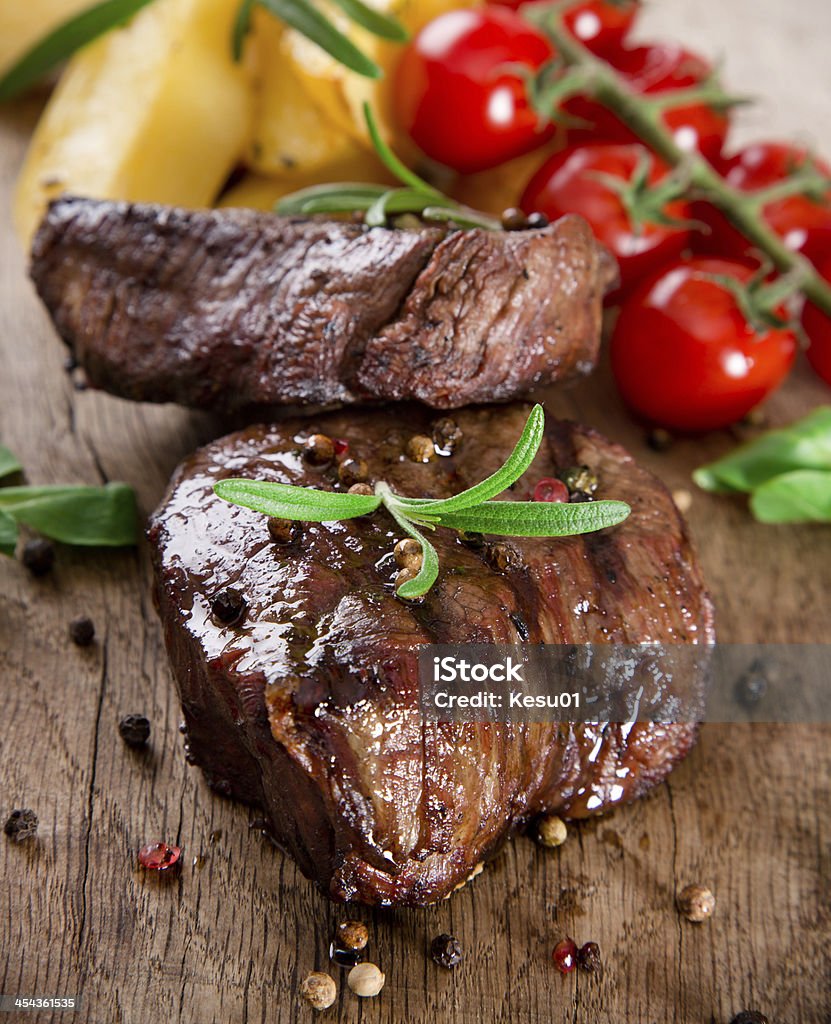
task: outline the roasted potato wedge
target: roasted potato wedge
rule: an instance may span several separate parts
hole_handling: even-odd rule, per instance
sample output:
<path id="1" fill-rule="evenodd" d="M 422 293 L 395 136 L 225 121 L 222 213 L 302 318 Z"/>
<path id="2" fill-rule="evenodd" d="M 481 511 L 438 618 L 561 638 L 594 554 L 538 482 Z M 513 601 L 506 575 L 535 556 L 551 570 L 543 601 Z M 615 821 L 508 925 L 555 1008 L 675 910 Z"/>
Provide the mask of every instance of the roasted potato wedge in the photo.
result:
<path id="1" fill-rule="evenodd" d="M 49 199 L 68 191 L 95 197 L 153 201 L 192 206 L 210 205 L 241 156 L 250 137 L 253 103 L 250 68 L 232 62 L 229 39 L 239 0 L 158 0 L 140 11 L 127 27 L 110 32 L 78 53 L 69 64 L 38 125 L 18 183 L 14 211 L 16 228 L 27 247 Z"/>

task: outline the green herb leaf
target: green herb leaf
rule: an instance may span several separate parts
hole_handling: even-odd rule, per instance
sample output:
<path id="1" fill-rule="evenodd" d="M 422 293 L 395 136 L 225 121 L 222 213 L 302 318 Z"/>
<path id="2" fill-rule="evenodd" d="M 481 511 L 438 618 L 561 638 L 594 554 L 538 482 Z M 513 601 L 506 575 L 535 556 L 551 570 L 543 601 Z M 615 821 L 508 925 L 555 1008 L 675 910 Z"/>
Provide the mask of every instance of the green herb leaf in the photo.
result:
<path id="1" fill-rule="evenodd" d="M 604 500 L 595 502 L 567 503 L 495 501 L 454 512 L 442 513 L 439 517 L 439 525 L 467 532 L 524 537 L 559 537 L 587 533 L 617 525 L 625 520 L 632 510 L 625 502 Z"/>
<path id="2" fill-rule="evenodd" d="M 513 451 L 501 468 L 480 483 L 450 498 L 426 502 L 417 500 L 418 512 L 441 516 L 479 504 L 497 496 L 522 476 L 531 464 L 541 444 L 544 434 L 544 412 L 542 406 L 538 404 L 533 408 L 518 442 Z M 410 504 L 410 498 L 397 498 L 404 505 Z"/>
<path id="3" fill-rule="evenodd" d="M 801 420 L 784 429 L 771 431 L 732 452 L 720 460 L 697 469 L 693 474 L 694 482 L 704 490 L 719 492 L 751 491 L 772 478 L 800 469 L 831 470 L 831 406 L 824 406 L 815 410 Z"/>
<path id="4" fill-rule="evenodd" d="M 152 0 L 105 0 L 66 21 L 36 44 L 0 79 L 0 101 L 7 100 L 23 92 L 56 66 L 81 48 L 101 35 L 125 23 Z"/>
<path id="5" fill-rule="evenodd" d="M 44 535 L 65 543 L 80 546 L 128 546 L 137 543 L 138 527 L 133 489 L 122 483 L 110 483 L 103 487 L 76 486 L 14 487 L 0 488 L 0 510 L 17 522 L 26 524 Z"/>
<path id="6" fill-rule="evenodd" d="M 12 557 L 15 552 L 18 535 L 18 528 L 16 522 L 11 516 L 0 510 L 0 554 Z"/>
<path id="7" fill-rule="evenodd" d="M 427 196 L 443 201 L 445 197 L 439 192 L 404 165 L 393 152 L 382 137 L 369 104 L 366 100 L 363 104 L 363 112 L 371 140 L 378 156 L 390 172 L 404 184 Z"/>
<path id="8" fill-rule="evenodd" d="M 431 543 L 426 539 L 409 518 L 401 513 L 395 502 L 385 502 L 386 507 L 399 526 L 411 537 L 420 543 L 422 552 L 422 560 L 421 567 L 416 577 L 400 585 L 397 589 L 397 594 L 406 599 L 419 598 L 429 591 L 438 577 L 439 565 L 437 552 Z"/>
<path id="9" fill-rule="evenodd" d="M 22 467 L 17 459 L 9 449 L 0 444 L 0 478 L 22 471 Z"/>
<path id="10" fill-rule="evenodd" d="M 369 209 L 375 201 L 389 192 L 387 186 L 347 182 L 343 183 L 311 186 L 290 194 L 279 200 L 275 208 L 276 212 L 283 215 L 309 214 L 321 212 L 346 212 Z"/>
<path id="11" fill-rule="evenodd" d="M 241 56 L 243 40 L 249 28 L 251 15 L 255 2 L 317 45 L 341 64 L 360 75 L 374 80 L 383 77 L 382 69 L 341 32 L 315 7 L 307 0 L 243 0 L 233 29 L 232 47 L 236 60 Z"/>
<path id="12" fill-rule="evenodd" d="M 372 512 L 380 506 L 381 498 L 375 495 L 361 495 L 322 491 L 309 488 L 246 479 L 230 478 L 218 482 L 214 487 L 215 493 L 224 500 L 273 517 L 312 522 L 327 522 L 355 518 Z"/>
<path id="13" fill-rule="evenodd" d="M 783 523 L 801 523 L 816 522 L 831 523 L 831 471 L 815 470 L 797 470 L 773 478 L 760 485 L 751 495 L 750 506 L 754 517 L 761 522 L 770 524 Z"/>
<path id="14" fill-rule="evenodd" d="M 360 0 L 333 0 L 352 21 L 378 37 L 397 42 L 406 42 L 409 37 L 407 30 L 396 18 L 366 5 Z"/>

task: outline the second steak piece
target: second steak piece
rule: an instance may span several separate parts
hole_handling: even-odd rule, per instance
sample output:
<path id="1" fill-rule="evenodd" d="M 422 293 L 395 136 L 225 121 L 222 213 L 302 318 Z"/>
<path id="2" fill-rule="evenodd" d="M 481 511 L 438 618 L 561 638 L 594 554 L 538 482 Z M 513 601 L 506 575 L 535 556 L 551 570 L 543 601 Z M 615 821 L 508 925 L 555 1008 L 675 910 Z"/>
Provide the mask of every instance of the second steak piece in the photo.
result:
<path id="1" fill-rule="evenodd" d="M 569 216 L 545 229 L 506 233 L 426 227 L 419 230 L 368 229 L 351 223 L 284 218 L 251 210 L 199 211 L 63 197 L 51 205 L 33 245 L 32 275 L 41 297 L 93 386 L 126 398 L 226 411 L 286 404 L 319 406 L 377 399 L 417 399 L 436 408 L 460 407 L 472 402 L 509 400 L 534 387 L 593 369 L 597 357 L 604 290 L 614 276 L 613 264 L 582 219 Z"/>

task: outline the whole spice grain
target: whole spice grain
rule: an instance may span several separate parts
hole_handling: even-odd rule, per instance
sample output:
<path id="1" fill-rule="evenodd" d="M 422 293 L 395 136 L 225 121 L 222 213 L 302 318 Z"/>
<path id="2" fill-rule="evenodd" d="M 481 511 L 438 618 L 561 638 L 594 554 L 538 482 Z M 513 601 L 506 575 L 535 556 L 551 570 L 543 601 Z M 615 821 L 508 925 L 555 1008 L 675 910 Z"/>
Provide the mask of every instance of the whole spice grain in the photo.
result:
<path id="1" fill-rule="evenodd" d="M 176 873 L 180 865 L 181 849 L 177 846 L 167 844 L 163 842 L 156 842 L 145 845 L 141 848 L 138 855 L 138 861 L 143 868 L 163 874 L 167 873 L 172 874 Z"/>
<path id="2" fill-rule="evenodd" d="M 360 482 L 350 486 L 348 489 L 348 494 L 358 494 L 368 496 L 370 496 L 374 493 L 372 488 L 369 484 Z"/>
<path id="3" fill-rule="evenodd" d="M 322 434 L 314 434 L 308 438 L 305 444 L 304 453 L 304 457 L 306 461 L 313 465 L 324 465 L 332 461 L 335 456 L 335 445 L 331 438 Z"/>
<path id="4" fill-rule="evenodd" d="M 432 429 L 432 437 L 436 453 L 441 456 L 449 456 L 457 449 L 463 437 L 463 432 L 456 422 L 452 418 L 444 417 L 434 423 Z"/>
<path id="5" fill-rule="evenodd" d="M 343 968 L 351 968 L 362 962 L 363 958 L 362 951 L 358 950 L 344 948 L 336 941 L 331 941 L 329 949 L 329 956 L 331 961 Z"/>
<path id="6" fill-rule="evenodd" d="M 33 538 L 25 542 L 21 556 L 21 560 L 23 564 L 34 577 L 43 577 L 52 570 L 55 560 L 55 550 L 53 544 L 45 538 Z"/>
<path id="7" fill-rule="evenodd" d="M 215 622 L 221 625 L 234 625 L 240 622 L 244 616 L 246 608 L 246 602 L 241 592 L 235 588 L 227 587 L 220 591 L 211 601 L 211 612 Z"/>
<path id="8" fill-rule="evenodd" d="M 710 918 L 714 912 L 716 900 L 714 894 L 707 888 L 701 885 L 693 884 L 685 887 L 678 895 L 678 909 L 685 918 L 694 923 L 700 923 Z"/>
<path id="9" fill-rule="evenodd" d="M 367 928 L 363 922 L 351 919 L 339 923 L 336 930 L 336 942 L 344 949 L 361 951 L 367 946 L 369 936 Z"/>
<path id="10" fill-rule="evenodd" d="M 276 517 L 269 517 L 267 523 L 267 528 L 271 539 L 275 544 L 282 545 L 286 545 L 290 544 L 298 539 L 302 532 L 302 527 L 299 522 Z"/>
<path id="11" fill-rule="evenodd" d="M 368 474 L 368 467 L 366 462 L 362 459 L 355 459 L 349 458 L 340 463 L 338 470 L 338 476 L 341 483 L 349 488 L 357 483 L 366 482 Z"/>
<path id="12" fill-rule="evenodd" d="M 406 452 L 407 456 L 411 461 L 419 463 L 426 463 L 432 460 L 436 457 L 435 447 L 432 438 L 422 435 L 414 435 L 408 441 L 406 447 Z"/>
<path id="13" fill-rule="evenodd" d="M 144 715 L 131 714 L 124 717 L 119 721 L 118 728 L 119 734 L 126 745 L 134 749 L 141 749 L 145 747 L 149 739 L 151 730 L 150 722 Z"/>
<path id="14" fill-rule="evenodd" d="M 379 994 L 385 984 L 385 975 L 374 963 L 362 963 L 352 968 L 347 977 L 347 983 L 352 991 L 360 997 L 365 998 L 373 997 Z"/>
<path id="15" fill-rule="evenodd" d="M 566 938 L 558 943 L 554 948 L 552 954 L 552 958 L 557 968 L 561 973 L 566 974 L 571 972 L 576 968 L 578 951 L 576 944 L 571 938 Z"/>
<path id="16" fill-rule="evenodd" d="M 578 950 L 577 957 L 578 966 L 582 969 L 590 973 L 596 973 L 600 971 L 602 967 L 602 960 L 599 945 L 594 942 L 587 942 Z"/>
<path id="17" fill-rule="evenodd" d="M 510 572 L 520 567 L 520 557 L 517 551 L 508 544 L 498 542 L 486 544 L 484 554 L 485 559 L 492 568 L 499 572 Z"/>
<path id="18" fill-rule="evenodd" d="M 598 487 L 598 479 L 596 473 L 587 465 L 570 466 L 558 473 L 558 477 L 567 487 L 570 492 L 576 492 L 581 491 L 593 495 Z"/>
<path id="19" fill-rule="evenodd" d="M 94 624 L 90 618 L 86 616 L 81 616 L 73 619 L 69 625 L 69 635 L 72 642 L 78 646 L 83 647 L 89 646 L 93 642 L 95 635 L 95 628 Z"/>
<path id="20" fill-rule="evenodd" d="M 655 428 L 649 432 L 646 439 L 646 443 L 653 451 L 660 452 L 664 452 L 669 450 L 673 446 L 674 440 L 672 436 L 666 429 L 660 428 Z"/>
<path id="21" fill-rule="evenodd" d="M 3 833 L 12 841 L 18 843 L 34 837 L 37 833 L 38 823 L 37 813 L 30 809 L 14 809 L 4 825 Z"/>
<path id="22" fill-rule="evenodd" d="M 556 815 L 546 815 L 537 821 L 536 837 L 539 844 L 546 847 L 557 847 L 563 844 L 567 838 L 568 833 L 566 825 L 561 818 Z"/>
<path id="23" fill-rule="evenodd" d="M 455 967 L 463 960 L 463 952 L 461 944 L 455 936 L 444 933 L 433 938 L 431 945 L 431 958 L 440 966 L 450 970 Z"/>
<path id="24" fill-rule="evenodd" d="M 398 566 L 403 569 L 409 569 L 417 573 L 421 567 L 423 555 L 420 543 L 413 538 L 405 538 L 397 542 L 394 551 L 395 560 Z"/>
<path id="25" fill-rule="evenodd" d="M 300 995 L 314 1010 L 321 1011 L 331 1007 L 337 998 L 337 988 L 334 980 L 327 974 L 320 972 L 312 972 L 305 977 L 300 987 Z"/>
<path id="26" fill-rule="evenodd" d="M 527 229 L 542 229 L 548 226 L 550 222 L 548 217 L 544 214 L 540 212 L 534 212 L 527 216 Z"/>

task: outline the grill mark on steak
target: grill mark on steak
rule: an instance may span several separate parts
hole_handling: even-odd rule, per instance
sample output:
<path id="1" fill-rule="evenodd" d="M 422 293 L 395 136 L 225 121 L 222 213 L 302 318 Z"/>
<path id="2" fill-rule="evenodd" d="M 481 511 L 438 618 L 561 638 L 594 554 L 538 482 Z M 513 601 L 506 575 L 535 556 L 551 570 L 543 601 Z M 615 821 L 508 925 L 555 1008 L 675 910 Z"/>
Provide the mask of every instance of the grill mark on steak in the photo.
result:
<path id="1" fill-rule="evenodd" d="M 532 642 L 712 640 L 712 610 L 684 526 L 665 488 L 620 449 L 586 428 L 548 421 L 546 442 L 510 497 L 527 500 L 539 476 L 552 476 L 565 458 L 589 463 L 600 478 L 599 496 L 630 500 L 634 513 L 601 544 L 588 537 L 509 540 L 520 554 L 523 570 L 498 573 L 446 530 L 434 534 L 441 565 L 439 581 L 421 603 L 406 603 L 394 597 L 391 552 L 399 532 L 385 513 L 339 523 L 304 524 L 301 539 L 288 549 L 270 544 L 263 516 L 222 502 L 211 491 L 217 478 L 241 475 L 311 486 L 330 486 L 329 470 L 308 466 L 296 452 L 304 437 L 319 432 L 348 439 L 352 456 L 367 459 L 371 480 L 385 479 L 399 493 L 442 498 L 485 477 L 504 461 L 521 431 L 529 408 L 470 409 L 454 414 L 464 438 L 454 455 L 417 465 L 402 456 L 409 432 L 431 433 L 430 413 L 421 406 L 393 411 L 360 411 L 245 430 L 205 447 L 181 466 L 150 528 L 158 605 L 188 727 L 190 751 L 217 790 L 261 807 L 270 833 L 331 898 L 382 904 L 424 904 L 446 895 L 532 816 L 548 810 L 577 818 L 635 798 L 666 775 L 694 742 L 695 728 L 687 725 L 442 724 L 424 721 L 419 711 L 416 650 L 423 643 L 515 640 L 522 620 Z M 247 618 L 237 627 L 219 626 L 210 617 L 210 597 L 233 580 L 247 598 Z M 609 560 L 619 567 L 619 583 L 608 584 Z"/>
<path id="2" fill-rule="evenodd" d="M 590 370 L 597 359 L 603 292 L 614 276 L 610 257 L 597 246 L 585 221 L 571 215 L 545 229 L 506 233 L 427 227 L 414 231 L 367 229 L 352 223 L 280 217 L 251 210 L 187 211 L 174 208 L 63 197 L 51 204 L 33 244 L 31 274 L 61 336 L 72 348 L 91 385 L 134 400 L 167 401 L 222 411 L 290 404 L 320 405 L 414 398 L 439 408 L 517 397 L 536 385 Z"/>

